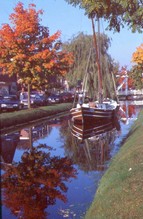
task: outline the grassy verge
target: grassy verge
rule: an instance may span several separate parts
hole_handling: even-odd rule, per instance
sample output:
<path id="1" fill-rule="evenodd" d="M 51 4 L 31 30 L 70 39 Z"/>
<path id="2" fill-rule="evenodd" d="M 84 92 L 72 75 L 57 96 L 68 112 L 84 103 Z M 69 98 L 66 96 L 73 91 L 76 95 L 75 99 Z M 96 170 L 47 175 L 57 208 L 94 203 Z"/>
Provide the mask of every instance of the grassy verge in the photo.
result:
<path id="1" fill-rule="evenodd" d="M 101 180 L 100 184 L 98 189 L 94 200 L 91 206 L 87 212 L 85 218 L 88 219 L 139 219 L 143 218 L 143 110 L 139 115 L 138 119 L 133 126 L 127 138 L 119 152 L 115 157 L 111 163 L 109 168 Z"/>
<path id="2" fill-rule="evenodd" d="M 24 124 L 29 122 L 32 121 L 42 118 L 60 113 L 67 111 L 71 108 L 72 104 L 68 103 L 64 103 L 60 104 L 57 104 L 49 106 L 42 107 L 36 108 L 27 109 L 13 112 L 7 113 L 2 113 L 0 116 L 0 128 L 3 129 L 7 127 L 15 126 L 20 124 Z"/>

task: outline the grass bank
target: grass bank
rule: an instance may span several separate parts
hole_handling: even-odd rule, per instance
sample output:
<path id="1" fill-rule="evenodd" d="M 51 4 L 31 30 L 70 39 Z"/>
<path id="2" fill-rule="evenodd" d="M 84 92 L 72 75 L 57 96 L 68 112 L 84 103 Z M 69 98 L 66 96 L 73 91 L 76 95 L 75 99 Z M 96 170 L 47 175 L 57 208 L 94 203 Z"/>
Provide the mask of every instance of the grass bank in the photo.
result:
<path id="1" fill-rule="evenodd" d="M 143 110 L 139 115 L 137 120 L 131 129 L 127 138 L 122 147 L 118 153 L 112 161 L 109 168 L 106 172 L 101 181 L 94 200 L 91 206 L 86 214 L 85 219 L 143 219 Z"/>
<path id="2" fill-rule="evenodd" d="M 70 103 L 63 103 L 61 104 L 55 104 L 50 106 L 46 106 L 37 108 L 26 109 L 18 111 L 10 112 L 9 113 L 7 112 L 0 114 L 0 126 L 1 130 L 7 128 L 12 127 L 10 126 L 15 126 L 20 124 L 20 125 L 34 121 L 38 119 L 44 118 L 52 115 L 56 115 L 60 113 L 64 113 L 65 111 L 69 111 L 72 106 L 72 104 Z"/>

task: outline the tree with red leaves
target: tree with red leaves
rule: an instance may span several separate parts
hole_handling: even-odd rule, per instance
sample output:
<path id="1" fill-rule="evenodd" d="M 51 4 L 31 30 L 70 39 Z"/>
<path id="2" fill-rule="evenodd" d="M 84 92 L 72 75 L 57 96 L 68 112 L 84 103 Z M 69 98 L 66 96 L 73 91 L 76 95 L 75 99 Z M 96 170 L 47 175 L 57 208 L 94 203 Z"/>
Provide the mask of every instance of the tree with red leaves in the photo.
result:
<path id="1" fill-rule="evenodd" d="M 0 30 L 0 67 L 3 74 L 8 74 L 9 76 L 16 75 L 22 84 L 23 83 L 29 87 L 35 85 L 39 88 L 44 84 L 42 83 L 48 84 L 49 77 L 54 75 L 56 76 L 60 75 L 64 76 L 68 71 L 70 67 L 73 62 L 73 58 L 71 54 L 65 51 L 62 51 L 59 42 L 59 38 L 61 34 L 59 31 L 50 36 L 48 28 L 41 25 L 40 20 L 41 22 L 40 15 L 44 14 L 42 10 L 36 11 L 34 3 L 29 5 L 28 9 L 24 9 L 23 3 L 19 2 L 12 13 L 9 18 L 12 24 L 11 26 L 8 24 L 4 24 Z M 30 102 L 29 107 L 30 109 Z"/>

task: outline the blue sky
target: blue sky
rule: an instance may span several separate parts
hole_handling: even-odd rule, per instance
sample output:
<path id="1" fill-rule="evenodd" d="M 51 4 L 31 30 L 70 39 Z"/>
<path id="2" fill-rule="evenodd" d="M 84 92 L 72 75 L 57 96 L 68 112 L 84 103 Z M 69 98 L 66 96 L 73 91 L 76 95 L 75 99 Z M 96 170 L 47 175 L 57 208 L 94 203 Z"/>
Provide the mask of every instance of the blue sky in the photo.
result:
<path id="1" fill-rule="evenodd" d="M 84 14 L 84 10 L 79 9 L 67 4 L 66 0 L 21 0 L 24 4 L 26 8 L 29 3 L 35 3 L 38 10 L 39 9 L 43 9 L 44 13 L 42 17 L 42 25 L 49 27 L 50 34 L 52 34 L 59 30 L 61 31 L 61 40 L 66 41 L 77 35 L 79 32 L 83 32 L 86 34 L 92 34 L 91 21 Z M 122 29 L 120 33 L 113 33 L 113 31 L 105 31 L 106 25 L 103 21 L 102 24 L 104 31 L 111 39 L 111 46 L 109 52 L 114 59 L 119 63 L 121 67 L 124 66 L 131 67 L 131 60 L 132 54 L 141 43 L 143 43 L 143 34 L 136 33 L 132 33 L 127 29 Z M 0 0 L 0 24 L 9 22 L 9 16 L 13 11 L 13 9 L 20 0 Z"/>

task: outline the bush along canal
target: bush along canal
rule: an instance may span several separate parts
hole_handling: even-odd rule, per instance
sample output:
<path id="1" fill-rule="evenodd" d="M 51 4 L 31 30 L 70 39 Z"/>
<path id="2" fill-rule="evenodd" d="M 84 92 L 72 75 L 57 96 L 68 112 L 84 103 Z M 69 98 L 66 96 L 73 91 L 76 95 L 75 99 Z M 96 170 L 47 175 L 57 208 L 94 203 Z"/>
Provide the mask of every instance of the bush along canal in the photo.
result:
<path id="1" fill-rule="evenodd" d="M 56 114 L 63 114 L 66 112 L 68 112 L 72 105 L 71 103 L 62 103 L 60 104 L 55 104 L 47 106 L 35 108 L 28 109 L 17 111 L 12 112 L 10 113 L 7 112 L 0 114 L 0 128 L 3 129 L 14 128 L 12 127 L 19 126 L 24 124 L 28 124 L 30 122 L 37 121 L 42 118 L 45 119 L 49 117 L 56 116 Z"/>
<path id="2" fill-rule="evenodd" d="M 109 198 L 116 189 L 108 187 L 114 184 L 121 183 L 124 178 L 125 174 L 121 176 L 121 181 L 118 180 L 122 166 L 118 169 L 113 166 L 113 176 L 108 177 L 110 170 L 109 166 L 112 158 L 114 162 L 124 158 L 118 156 L 121 152 L 117 154 L 123 142 L 126 138 L 132 125 L 133 125 L 141 108 L 142 107 L 127 103 L 121 104 L 122 110 L 120 122 L 121 129 L 119 132 L 114 128 L 105 133 L 94 136 L 87 139 L 81 140 L 73 136 L 72 130 L 72 126 L 68 117 L 55 118 L 50 120 L 43 120 L 31 125 L 32 124 L 25 125 L 19 129 L 5 132 L 1 137 L 1 163 L 2 175 L 1 179 L 2 199 L 2 212 L 1 219 L 7 218 L 11 219 L 22 218 L 37 218 L 50 219 L 73 218 L 79 219 L 84 217 L 91 218 L 110 218 L 104 211 L 96 208 L 94 210 L 94 196 L 98 196 L 101 203 L 105 190 L 111 190 L 110 196 L 107 192 L 107 199 L 109 202 Z M 135 165 L 128 165 L 132 163 L 126 163 L 128 176 L 132 173 L 133 167 L 138 167 Z M 133 133 L 134 135 L 138 126 L 134 126 Z M 103 182 L 97 191 L 100 180 Z M 102 204 L 106 207 L 109 208 L 106 202 Z M 120 151 L 126 152 L 124 146 Z M 133 183 L 132 190 L 137 189 Z M 101 212 L 105 213 L 102 217 Z M 96 211 L 99 213 L 97 217 Z M 128 155 L 125 159 L 128 160 Z M 119 203 L 119 199 L 116 201 Z M 91 208 L 92 201 L 93 203 Z"/>

